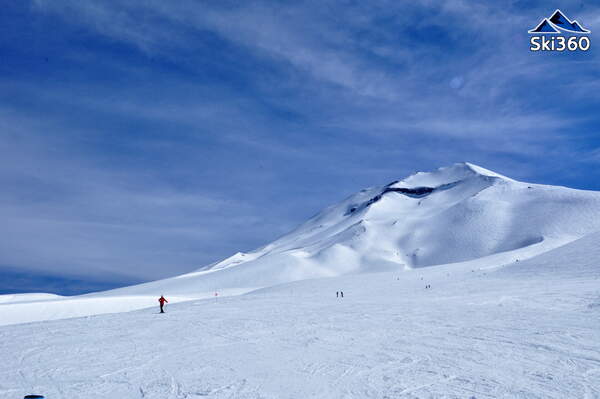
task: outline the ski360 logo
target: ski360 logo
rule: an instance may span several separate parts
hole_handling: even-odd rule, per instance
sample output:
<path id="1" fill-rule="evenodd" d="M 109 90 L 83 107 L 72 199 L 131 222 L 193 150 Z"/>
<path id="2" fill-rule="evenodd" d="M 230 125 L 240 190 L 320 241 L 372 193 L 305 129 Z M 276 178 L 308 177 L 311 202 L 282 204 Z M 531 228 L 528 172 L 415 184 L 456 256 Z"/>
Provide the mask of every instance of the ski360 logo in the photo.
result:
<path id="1" fill-rule="evenodd" d="M 530 37 L 530 51 L 556 51 L 560 52 L 567 51 L 587 51 L 590 47 L 590 40 L 588 35 L 592 32 L 582 27 L 577 21 L 570 21 L 561 11 L 557 9 L 550 18 L 545 18 L 534 28 L 527 32 L 534 35 Z"/>

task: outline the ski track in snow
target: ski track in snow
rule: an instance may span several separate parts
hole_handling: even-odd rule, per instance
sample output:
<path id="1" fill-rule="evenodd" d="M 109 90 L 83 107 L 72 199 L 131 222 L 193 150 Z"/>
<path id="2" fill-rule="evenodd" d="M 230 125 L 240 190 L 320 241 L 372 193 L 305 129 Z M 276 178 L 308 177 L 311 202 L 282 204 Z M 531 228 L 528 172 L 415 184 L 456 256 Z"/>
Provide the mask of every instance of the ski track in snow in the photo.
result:
<path id="1" fill-rule="evenodd" d="M 163 316 L 156 309 L 0 327 L 0 353 L 5 367 L 0 372 L 0 398 L 18 398 L 29 393 L 43 393 L 48 398 L 303 398 L 600 398 L 600 308 L 587 305 L 598 302 L 598 273 L 587 278 L 558 276 L 549 273 L 526 278 L 505 268 L 497 272 L 461 270 L 449 274 L 447 268 L 435 268 L 399 274 L 382 273 L 298 282 L 235 297 L 195 301 L 170 305 Z M 344 288 L 346 298 L 334 298 L 339 286 Z M 432 283 L 432 289 L 424 289 L 424 283 Z"/>

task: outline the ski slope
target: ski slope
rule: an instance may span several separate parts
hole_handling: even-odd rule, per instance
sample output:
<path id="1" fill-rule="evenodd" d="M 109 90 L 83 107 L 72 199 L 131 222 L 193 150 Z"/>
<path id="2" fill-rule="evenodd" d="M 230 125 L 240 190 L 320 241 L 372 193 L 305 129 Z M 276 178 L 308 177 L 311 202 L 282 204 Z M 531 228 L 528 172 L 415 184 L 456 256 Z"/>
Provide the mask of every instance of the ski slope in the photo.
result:
<path id="1" fill-rule="evenodd" d="M 600 193 L 520 182 L 464 162 L 430 172 L 420 172 L 385 186 L 370 188 L 328 208 L 280 239 L 249 253 L 239 253 L 223 261 L 178 277 L 76 297 L 62 297 L 44 293 L 0 296 L 0 398 L 18 398 L 35 393 L 57 398 L 434 398 L 599 398 L 600 390 Z M 157 298 L 164 294 L 169 300 L 166 314 L 158 314 Z M 336 298 L 337 291 L 344 291 L 345 298 Z"/>
<path id="2" fill-rule="evenodd" d="M 600 192 L 588 191 L 520 182 L 470 163 L 459 163 L 430 172 L 419 172 L 384 186 L 366 189 L 326 209 L 288 234 L 269 244 L 250 253 L 238 253 L 229 258 L 187 274 L 153 282 L 72 298 L 33 294 L 0 296 L 1 325 L 128 311 L 155 306 L 157 296 L 165 295 L 175 302 L 219 296 L 237 295 L 261 288 L 300 280 L 378 272 L 405 272 L 443 264 L 466 265 L 473 268 L 492 267 L 530 258 L 600 230 Z"/>
<path id="3" fill-rule="evenodd" d="M 360 273 L 407 271 L 435 265 L 466 262 L 489 258 L 495 263 L 494 257 L 528 258 L 600 230 L 600 192 L 577 190 L 567 188 L 519 182 L 470 163 L 460 163 L 431 172 L 420 172 L 385 186 L 366 189 L 326 209 L 283 237 L 250 253 L 239 253 L 218 263 L 204 267 L 195 272 L 172 278 L 106 292 L 101 295 L 164 295 L 180 296 L 211 295 L 216 291 L 233 290 L 237 292 L 300 280 Z"/>
<path id="4" fill-rule="evenodd" d="M 156 308 L 128 312 L 0 327 L 0 356 L 4 361 L 0 373 L 0 398 L 21 398 L 26 394 L 41 393 L 52 399 L 84 398 L 382 398 L 600 398 L 600 234 L 593 234 L 525 261 L 484 269 L 472 269 L 473 264 L 462 263 L 416 269 L 410 272 L 359 274 L 294 282 L 266 288 L 243 295 L 197 300 L 170 305 L 162 316 Z M 335 298 L 338 290 L 344 290 L 345 298 Z"/>

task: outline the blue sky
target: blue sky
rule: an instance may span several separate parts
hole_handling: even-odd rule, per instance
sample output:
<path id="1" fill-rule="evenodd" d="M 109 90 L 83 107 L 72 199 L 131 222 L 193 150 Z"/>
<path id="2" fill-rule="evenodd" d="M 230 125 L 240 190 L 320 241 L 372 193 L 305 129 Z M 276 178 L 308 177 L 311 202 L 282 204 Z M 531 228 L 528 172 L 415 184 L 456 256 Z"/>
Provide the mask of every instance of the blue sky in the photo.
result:
<path id="1" fill-rule="evenodd" d="M 596 45 L 600 45 L 600 8 L 588 2 L 499 1 L 495 2 L 441 1 L 176 1 L 159 0 L 88 2 L 77 0 L 37 0 L 5 3 L 0 14 L 0 213 L 0 292 L 47 291 L 69 294 L 176 275 L 267 243 L 322 209 L 365 187 L 387 183 L 419 170 L 428 170 L 460 161 L 469 161 L 517 179 L 600 191 L 600 65 Z M 557 8 L 592 31 L 590 52 L 553 54 L 530 53 L 528 31 Z"/>

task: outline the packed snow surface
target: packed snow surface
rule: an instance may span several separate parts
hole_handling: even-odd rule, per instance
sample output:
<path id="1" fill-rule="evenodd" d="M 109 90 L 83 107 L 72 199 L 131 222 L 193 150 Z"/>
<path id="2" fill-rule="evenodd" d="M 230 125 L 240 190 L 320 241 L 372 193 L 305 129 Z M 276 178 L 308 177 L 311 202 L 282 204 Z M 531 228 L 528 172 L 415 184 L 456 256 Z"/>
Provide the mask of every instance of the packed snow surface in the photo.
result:
<path id="1" fill-rule="evenodd" d="M 4 361 L 0 373 L 0 398 L 22 398 L 25 394 L 40 393 L 51 399 L 96 398 L 476 398 L 599 398 L 600 390 L 600 234 L 596 234 L 530 259 L 491 269 L 472 269 L 464 264 L 423 268 L 407 273 L 374 273 L 301 281 L 263 289 L 245 295 L 191 301 L 167 306 L 167 314 L 159 314 L 157 307 L 131 312 L 0 327 L 0 356 Z M 344 291 L 344 298 L 336 298 L 336 291 Z"/>
<path id="2" fill-rule="evenodd" d="M 53 398 L 396 398 L 600 398 L 600 232 L 600 193 L 519 182 L 475 165 L 463 163 L 426 173 L 421 172 L 384 186 L 366 189 L 327 209 L 275 242 L 249 253 L 238 253 L 223 261 L 182 276 L 78 297 L 63 297 L 47 294 L 0 295 L 0 399 L 37 393 Z M 158 314 L 157 298 L 164 294 L 169 300 L 166 314 Z"/>

